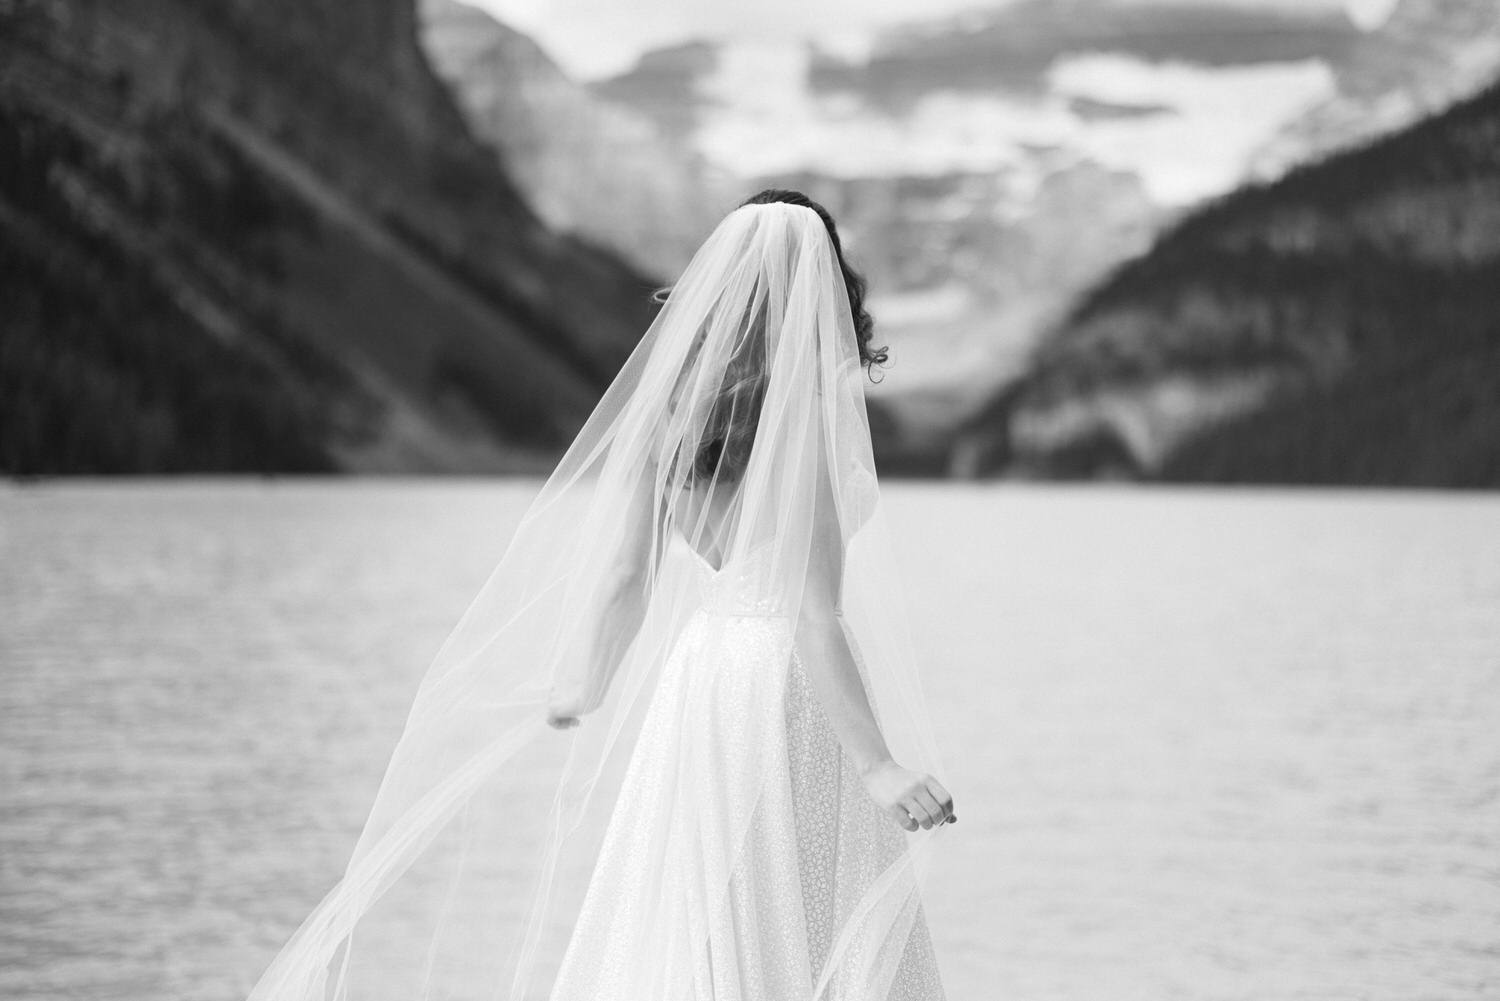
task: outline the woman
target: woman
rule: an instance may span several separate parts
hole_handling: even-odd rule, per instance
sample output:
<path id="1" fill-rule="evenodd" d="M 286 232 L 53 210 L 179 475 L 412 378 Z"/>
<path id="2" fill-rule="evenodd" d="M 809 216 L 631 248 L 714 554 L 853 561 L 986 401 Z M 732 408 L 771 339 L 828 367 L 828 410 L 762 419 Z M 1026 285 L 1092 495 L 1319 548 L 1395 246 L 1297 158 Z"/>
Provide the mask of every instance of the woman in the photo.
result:
<path id="1" fill-rule="evenodd" d="M 782 1001 L 943 997 L 920 895 L 933 835 L 954 818 L 951 797 L 934 776 L 936 755 L 909 645 L 877 491 L 862 387 L 863 367 L 876 363 L 859 278 L 846 266 L 833 219 L 801 193 L 772 190 L 754 196 L 719 223 L 665 297 L 661 311 L 516 530 L 506 554 L 427 672 L 347 872 L 268 968 L 250 999 L 497 998 L 563 1001 Z"/>

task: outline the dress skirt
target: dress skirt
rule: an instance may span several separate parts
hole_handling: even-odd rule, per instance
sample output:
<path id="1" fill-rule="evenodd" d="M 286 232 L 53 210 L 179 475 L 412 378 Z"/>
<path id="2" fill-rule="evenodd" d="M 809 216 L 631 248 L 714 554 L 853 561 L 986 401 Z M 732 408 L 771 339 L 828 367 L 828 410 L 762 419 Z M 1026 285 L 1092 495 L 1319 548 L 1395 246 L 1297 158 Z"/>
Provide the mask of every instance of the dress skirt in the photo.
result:
<path id="1" fill-rule="evenodd" d="M 901 916 L 872 932 L 860 909 L 868 890 L 906 852 L 905 833 L 871 801 L 819 702 L 791 637 L 788 618 L 698 610 L 688 622 L 665 661 L 621 786 L 573 933 L 550 995 L 552 1001 L 805 1001 L 823 983 L 819 1001 L 940 1001 L 944 996 L 927 924 L 915 895 L 900 905 Z"/>

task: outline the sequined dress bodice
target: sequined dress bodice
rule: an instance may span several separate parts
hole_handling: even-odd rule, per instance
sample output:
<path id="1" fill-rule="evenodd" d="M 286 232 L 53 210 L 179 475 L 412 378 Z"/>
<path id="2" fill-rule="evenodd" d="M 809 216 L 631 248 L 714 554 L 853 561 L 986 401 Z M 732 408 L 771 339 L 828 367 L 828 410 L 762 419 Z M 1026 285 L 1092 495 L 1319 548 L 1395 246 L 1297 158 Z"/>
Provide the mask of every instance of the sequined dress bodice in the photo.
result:
<path id="1" fill-rule="evenodd" d="M 685 536 L 674 530 L 671 540 L 688 572 L 697 579 L 703 598 L 703 607 L 706 612 L 732 615 L 775 616 L 787 615 L 787 611 L 777 596 L 777 589 L 772 586 L 772 547 L 765 545 L 756 546 L 716 568 L 692 546 Z"/>

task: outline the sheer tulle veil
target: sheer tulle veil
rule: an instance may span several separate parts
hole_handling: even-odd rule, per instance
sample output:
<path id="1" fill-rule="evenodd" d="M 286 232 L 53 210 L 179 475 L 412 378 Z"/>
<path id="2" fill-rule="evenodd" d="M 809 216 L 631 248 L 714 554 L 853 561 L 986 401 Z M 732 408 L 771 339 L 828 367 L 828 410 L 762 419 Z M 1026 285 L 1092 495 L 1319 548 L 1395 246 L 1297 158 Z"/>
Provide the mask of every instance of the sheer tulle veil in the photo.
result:
<path id="1" fill-rule="evenodd" d="M 424 678 L 346 871 L 267 967 L 249 999 L 547 999 L 610 817 L 634 807 L 617 795 L 664 661 L 690 621 L 696 621 L 702 662 L 734 657 L 732 623 L 740 616 L 768 616 L 793 626 L 773 633 L 790 645 L 821 569 L 835 568 L 835 605 L 882 733 L 896 761 L 914 770 L 941 773 L 875 473 L 860 360 L 846 287 L 829 235 L 817 213 L 797 204 L 744 205 L 726 215 L 696 252 L 632 355 L 526 513 L 496 568 L 435 657 Z M 650 823 L 688 825 L 708 857 L 687 923 L 662 932 L 662 949 L 693 950 L 714 922 L 735 921 L 725 891 L 762 789 L 786 763 L 759 749 L 756 728 L 776 725 L 775 685 L 730 683 L 719 672 L 704 733 L 733 732 L 684 756 L 673 809 Z M 906 850 L 880 871 L 848 872 L 832 943 L 808 984 L 807 998 L 883 999 L 920 909 L 938 827 L 902 835 Z M 561 696 L 585 710 L 579 727 L 557 731 L 546 724 L 548 706 Z M 707 575 L 675 572 L 686 559 L 708 564 Z M 644 618 L 618 614 L 634 601 Z"/>

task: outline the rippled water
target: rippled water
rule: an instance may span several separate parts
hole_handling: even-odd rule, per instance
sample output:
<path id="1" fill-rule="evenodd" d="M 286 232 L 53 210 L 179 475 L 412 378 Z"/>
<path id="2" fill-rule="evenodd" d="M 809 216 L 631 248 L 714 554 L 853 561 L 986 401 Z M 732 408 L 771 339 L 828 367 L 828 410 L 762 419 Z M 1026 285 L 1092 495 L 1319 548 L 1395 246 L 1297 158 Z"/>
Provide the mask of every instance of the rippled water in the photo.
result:
<path id="1" fill-rule="evenodd" d="M 951 999 L 1186 999 L 1427 999 L 1500 997 L 1500 497 L 1401 494 L 895 486 L 887 488 L 934 711 L 942 720 L 958 814 L 929 911 Z M 425 665 L 494 562 L 535 484 L 258 482 L 0 487 L 0 797 L 0 997 L 137 1000 L 239 998 L 342 869 Z"/>

